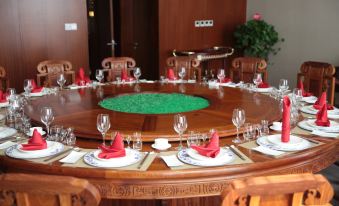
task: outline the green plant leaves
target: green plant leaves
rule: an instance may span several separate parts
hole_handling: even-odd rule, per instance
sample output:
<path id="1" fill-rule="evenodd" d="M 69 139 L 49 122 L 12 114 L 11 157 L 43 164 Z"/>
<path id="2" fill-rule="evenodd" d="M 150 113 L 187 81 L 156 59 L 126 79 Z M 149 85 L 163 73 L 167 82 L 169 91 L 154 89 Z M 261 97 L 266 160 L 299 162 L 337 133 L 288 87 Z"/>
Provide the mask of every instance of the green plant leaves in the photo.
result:
<path id="1" fill-rule="evenodd" d="M 275 55 L 281 48 L 274 48 L 274 45 L 280 41 L 282 42 L 285 40 L 282 38 L 280 39 L 278 33 L 272 25 L 268 24 L 262 20 L 250 20 L 244 24 L 237 27 L 234 34 L 235 40 L 235 48 L 242 50 L 246 56 L 251 56 L 263 58 L 267 60 L 270 53 Z"/>

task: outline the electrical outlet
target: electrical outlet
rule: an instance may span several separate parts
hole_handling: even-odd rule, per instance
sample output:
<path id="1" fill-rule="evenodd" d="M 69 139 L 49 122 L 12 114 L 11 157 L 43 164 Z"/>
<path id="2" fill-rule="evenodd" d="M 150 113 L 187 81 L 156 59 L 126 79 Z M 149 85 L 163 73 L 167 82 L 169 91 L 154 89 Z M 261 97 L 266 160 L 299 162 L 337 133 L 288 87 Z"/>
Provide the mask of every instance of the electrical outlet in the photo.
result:
<path id="1" fill-rule="evenodd" d="M 65 23 L 65 31 L 72 31 L 77 30 L 77 24 L 75 23 Z"/>
<path id="2" fill-rule="evenodd" d="M 201 27 L 206 27 L 206 21 L 204 20 L 199 21 L 202 23 L 200 23 Z"/>
<path id="3" fill-rule="evenodd" d="M 200 21 L 198 20 L 197 19 L 194 23 L 195 27 L 200 27 Z"/>

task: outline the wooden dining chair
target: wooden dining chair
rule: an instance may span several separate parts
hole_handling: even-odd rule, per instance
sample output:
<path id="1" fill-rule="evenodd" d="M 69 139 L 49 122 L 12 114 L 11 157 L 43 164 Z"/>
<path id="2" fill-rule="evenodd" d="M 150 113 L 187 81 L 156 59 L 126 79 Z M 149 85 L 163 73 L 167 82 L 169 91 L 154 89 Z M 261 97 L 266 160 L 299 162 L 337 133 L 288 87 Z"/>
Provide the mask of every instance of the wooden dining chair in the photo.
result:
<path id="1" fill-rule="evenodd" d="M 232 64 L 230 70 L 230 78 L 235 82 L 242 81 L 246 83 L 253 83 L 253 79 L 254 73 L 260 73 L 262 74 L 262 78 L 264 82 L 267 82 L 267 77 L 268 79 L 267 72 L 267 63 L 264 59 L 253 57 L 240 57 L 233 59 Z"/>
<path id="2" fill-rule="evenodd" d="M 201 73 L 200 60 L 199 60 L 194 56 L 173 56 L 175 57 L 171 57 L 167 58 L 166 63 L 168 68 L 173 68 L 176 75 L 178 76 L 178 72 L 181 67 L 185 67 L 186 69 L 186 74 L 185 79 L 196 79 L 199 83 L 201 80 Z"/>
<path id="3" fill-rule="evenodd" d="M 53 86 L 57 86 L 57 78 L 59 74 L 64 73 L 66 80 L 66 85 L 73 84 L 75 80 L 75 71 L 72 70 L 72 65 L 69 61 L 63 60 L 47 60 L 39 63 L 37 67 L 38 72 L 37 77 L 37 82 L 38 86 L 44 86 L 48 87 Z"/>
<path id="4" fill-rule="evenodd" d="M 304 88 L 307 92 L 311 92 L 315 96 L 320 96 L 323 91 L 327 92 L 328 103 L 332 105 L 334 104 L 335 84 L 335 67 L 332 65 L 328 63 L 310 61 L 306 61 L 308 62 L 305 62 L 301 65 L 300 70 L 297 76 L 297 82 L 303 81 L 304 87 Z"/>
<path id="5" fill-rule="evenodd" d="M 317 174 L 317 175 L 305 173 L 303 174 L 279 175 L 275 176 L 255 177 L 251 177 L 244 180 L 235 180 L 223 191 L 222 196 L 223 197 L 222 206 L 290 206 L 313 205 L 323 206 L 329 205 L 329 203 L 333 196 L 333 189 L 330 184 L 324 176 Z"/>
<path id="6" fill-rule="evenodd" d="M 127 69 L 129 75 L 136 65 L 136 63 L 134 59 L 129 57 L 110 57 L 103 59 L 102 64 L 102 66 L 105 73 L 106 71 L 108 75 L 106 79 L 108 80 L 106 81 L 112 81 L 116 79 L 116 77 L 120 76 L 123 69 Z"/>
<path id="7" fill-rule="evenodd" d="M 5 71 L 4 67 L 0 66 L 0 90 L 6 91 L 6 90 L 9 86 L 9 81 L 6 75 L 6 69 Z"/>
<path id="8" fill-rule="evenodd" d="M 92 206 L 99 205 L 100 199 L 101 198 L 98 190 L 86 180 L 72 177 L 64 176 L 41 175 L 29 174 L 5 173 L 0 175 L 0 205 L 3 206 L 45 206 Z"/>

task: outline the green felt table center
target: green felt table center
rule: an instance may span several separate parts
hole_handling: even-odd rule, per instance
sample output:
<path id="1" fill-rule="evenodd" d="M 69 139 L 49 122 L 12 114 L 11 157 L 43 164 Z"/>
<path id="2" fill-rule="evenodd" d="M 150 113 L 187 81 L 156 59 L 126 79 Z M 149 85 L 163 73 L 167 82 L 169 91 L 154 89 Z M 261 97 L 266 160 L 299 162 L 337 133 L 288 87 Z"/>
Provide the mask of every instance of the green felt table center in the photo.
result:
<path id="1" fill-rule="evenodd" d="M 120 95 L 116 97 L 111 98 L 107 98 L 98 103 L 100 106 L 106 109 L 121 112 L 131 113 L 146 114 L 170 114 L 174 113 L 187 112 L 201 109 L 205 108 L 209 106 L 209 101 L 201 97 L 192 96 L 188 95 L 173 93 L 140 93 L 138 94 L 132 94 Z"/>

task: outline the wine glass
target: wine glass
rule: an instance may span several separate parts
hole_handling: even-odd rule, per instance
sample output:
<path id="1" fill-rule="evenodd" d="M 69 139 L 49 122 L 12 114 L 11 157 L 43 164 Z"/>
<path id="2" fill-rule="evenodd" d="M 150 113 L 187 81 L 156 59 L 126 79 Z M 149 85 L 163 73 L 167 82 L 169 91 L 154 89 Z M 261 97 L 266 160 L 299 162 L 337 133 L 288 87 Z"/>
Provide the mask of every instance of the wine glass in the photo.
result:
<path id="1" fill-rule="evenodd" d="M 253 78 L 253 82 L 256 86 L 257 89 L 258 87 L 258 85 L 262 83 L 262 77 L 261 73 L 255 73 Z"/>
<path id="2" fill-rule="evenodd" d="M 179 70 L 179 73 L 178 74 L 181 80 L 182 82 L 186 74 L 186 70 L 185 67 L 181 67 Z"/>
<path id="3" fill-rule="evenodd" d="M 109 129 L 111 125 L 110 124 L 110 118 L 108 114 L 98 114 L 97 119 L 97 127 L 98 131 L 102 134 L 103 140 L 103 146 L 105 146 L 105 135 L 106 133 Z"/>
<path id="4" fill-rule="evenodd" d="M 288 84 L 288 80 L 286 79 L 280 79 L 279 84 L 279 91 L 283 94 L 288 90 L 289 86 Z"/>
<path id="5" fill-rule="evenodd" d="M 134 67 L 133 74 L 136 79 L 137 84 L 139 82 L 139 78 L 141 75 L 141 69 L 138 67 L 136 67 L 135 69 Z"/>
<path id="6" fill-rule="evenodd" d="M 237 136 L 236 138 L 232 140 L 232 142 L 237 143 L 241 143 L 241 141 L 239 137 L 239 129 L 245 122 L 245 112 L 244 110 L 240 108 L 237 108 L 233 110 L 232 121 L 235 126 L 236 126 L 237 132 Z"/>
<path id="7" fill-rule="evenodd" d="M 25 79 L 24 82 L 24 87 L 25 95 L 28 96 L 29 96 L 29 95 L 31 92 L 33 88 L 33 80 L 31 79 Z"/>
<path id="8" fill-rule="evenodd" d="M 186 131 L 187 127 L 187 121 L 186 116 L 185 116 L 181 114 L 178 114 L 174 116 L 174 124 L 173 126 L 175 131 L 179 134 L 180 140 L 179 147 L 178 145 L 177 150 L 182 150 L 184 148 L 182 144 L 182 134 Z"/>
<path id="9" fill-rule="evenodd" d="M 220 83 L 222 83 L 225 77 L 225 70 L 223 69 L 219 69 L 218 71 L 217 78 L 218 78 Z"/>
<path id="10" fill-rule="evenodd" d="M 15 96 L 16 95 L 16 91 L 15 88 L 7 88 L 6 92 L 7 94 L 7 99 L 8 101 L 12 100 Z"/>
<path id="11" fill-rule="evenodd" d="M 49 131 L 49 127 L 53 120 L 54 120 L 54 116 L 53 111 L 51 107 L 43 107 L 41 110 L 40 116 L 41 118 L 42 123 L 44 123 L 46 127 L 47 131 L 47 135 L 48 137 L 50 133 Z"/>
<path id="12" fill-rule="evenodd" d="M 104 77 L 103 71 L 104 70 L 98 69 L 96 71 L 96 79 L 97 79 L 100 84 L 101 82 L 102 81 Z"/>
<path id="13" fill-rule="evenodd" d="M 63 86 L 66 82 L 66 81 L 65 77 L 63 73 L 59 74 L 57 78 L 57 82 L 60 87 L 60 90 L 62 90 Z"/>
<path id="14" fill-rule="evenodd" d="M 296 104 L 297 108 L 299 108 L 303 105 L 301 105 L 303 96 L 302 93 L 303 93 L 301 89 L 297 88 L 294 88 L 293 91 L 293 96 L 292 96 Z"/>

